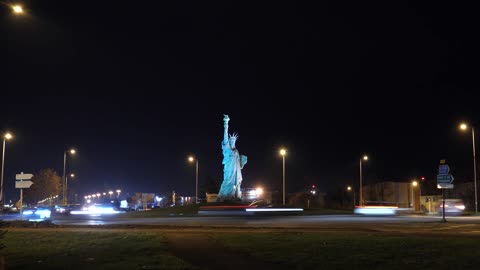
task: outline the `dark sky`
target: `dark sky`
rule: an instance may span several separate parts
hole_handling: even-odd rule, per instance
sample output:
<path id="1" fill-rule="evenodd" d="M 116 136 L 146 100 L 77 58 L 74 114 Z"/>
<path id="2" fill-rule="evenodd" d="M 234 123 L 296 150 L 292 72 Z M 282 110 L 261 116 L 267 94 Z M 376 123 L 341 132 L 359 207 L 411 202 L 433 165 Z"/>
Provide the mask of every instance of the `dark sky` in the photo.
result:
<path id="1" fill-rule="evenodd" d="M 465 120 L 479 126 L 479 66 L 478 17 L 473 6 L 456 3 L 405 1 L 401 3 L 352 1 L 324 1 L 308 4 L 289 1 L 257 2 L 220 1 L 216 3 L 201 1 L 98 1 L 94 3 L 50 0 L 46 1 L 23 1 L 28 16 L 14 17 L 5 6 L 0 6 L 0 128 L 15 133 L 15 139 L 7 143 L 5 166 L 6 197 L 18 196 L 14 186 L 14 175 L 22 171 L 34 173 L 43 168 L 53 168 L 62 173 L 63 151 L 72 146 L 77 148 L 79 155 L 68 159 L 68 168 L 78 176 L 72 185 L 81 195 L 116 188 L 129 192 L 150 192 L 169 193 L 174 190 L 183 195 L 193 195 L 195 190 L 195 168 L 185 160 L 190 153 L 198 156 L 200 186 L 208 176 L 222 182 L 222 157 L 220 144 L 223 134 L 223 114 L 230 114 L 230 130 L 239 133 L 238 150 L 249 158 L 243 171 L 245 188 L 260 184 L 276 190 L 282 186 L 282 161 L 277 149 L 287 147 L 286 172 L 287 191 L 300 191 L 313 183 L 325 191 L 358 183 L 358 160 L 364 152 L 371 157 L 364 167 L 364 182 L 389 181 L 408 181 L 415 177 L 426 176 L 428 181 L 434 181 L 439 159 L 446 157 L 458 182 L 472 179 L 472 146 L 470 134 L 461 134 L 457 128 L 458 121 Z"/>

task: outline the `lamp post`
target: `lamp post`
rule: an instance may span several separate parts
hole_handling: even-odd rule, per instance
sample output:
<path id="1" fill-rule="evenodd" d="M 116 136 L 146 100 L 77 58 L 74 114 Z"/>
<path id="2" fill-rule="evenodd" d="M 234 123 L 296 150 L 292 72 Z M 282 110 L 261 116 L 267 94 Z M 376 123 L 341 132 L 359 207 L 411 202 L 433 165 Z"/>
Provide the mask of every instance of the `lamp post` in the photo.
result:
<path id="1" fill-rule="evenodd" d="M 4 202 L 3 181 L 4 175 L 4 166 L 5 154 L 6 140 L 8 140 L 12 138 L 13 137 L 11 133 L 8 132 L 3 135 L 3 141 L 2 160 L 1 174 L 0 193 L 0 203 L 1 203 L 0 207 L 3 208 Z"/>
<path id="2" fill-rule="evenodd" d="M 66 195 L 65 193 L 66 197 L 66 204 L 68 201 L 68 177 L 66 174 L 65 179 L 65 185 Z M 69 175 L 72 179 L 76 176 L 72 173 Z"/>
<path id="3" fill-rule="evenodd" d="M 110 200 L 112 197 L 113 191 L 109 191 L 108 193 L 109 195 Z"/>
<path id="4" fill-rule="evenodd" d="M 76 153 L 76 150 L 74 149 L 69 149 L 71 150 L 64 151 L 64 156 L 63 173 L 63 203 L 65 206 L 68 202 L 66 195 L 67 191 L 67 184 L 66 169 L 66 165 L 67 153 L 73 154 L 72 155 Z"/>
<path id="5" fill-rule="evenodd" d="M 281 148 L 279 152 L 282 157 L 283 161 L 283 170 L 282 168 L 283 176 L 283 204 L 285 207 L 285 196 L 286 192 L 285 185 L 285 163 L 286 149 Z"/>
<path id="6" fill-rule="evenodd" d="M 353 195 L 353 207 L 355 210 L 355 190 L 350 186 L 348 186 L 347 189 L 347 191 L 352 191 Z"/>
<path id="7" fill-rule="evenodd" d="M 360 207 L 363 207 L 363 201 L 362 180 L 363 182 L 362 175 L 362 160 L 366 161 L 368 160 L 368 156 L 364 155 L 361 159 L 360 157 L 359 168 L 359 175 L 360 181 L 359 192 L 360 190 L 359 199 L 359 203 Z"/>
<path id="8" fill-rule="evenodd" d="M 475 135 L 474 128 L 472 125 L 471 129 L 472 137 L 473 158 L 473 166 L 474 180 L 473 178 L 474 186 L 474 195 L 475 203 L 474 201 L 475 209 L 475 215 L 477 215 L 478 209 L 477 189 L 477 185 L 476 168 L 476 164 L 475 145 Z M 465 123 L 461 123 L 459 127 L 460 127 L 461 130 L 466 130 L 468 129 L 468 125 Z"/>
<path id="9" fill-rule="evenodd" d="M 195 203 L 198 203 L 198 159 L 197 159 L 192 156 L 191 156 L 188 158 L 189 162 L 194 162 L 195 160 L 196 166 L 196 180 L 195 184 L 196 182 L 195 189 Z"/>
<path id="10" fill-rule="evenodd" d="M 121 191 L 122 190 L 118 189 L 116 190 L 117 194 L 117 198 L 118 200 L 121 192 Z"/>
<path id="11" fill-rule="evenodd" d="M 418 182 L 414 180 L 411 183 L 411 207 L 415 210 L 416 210 L 415 207 L 415 203 L 414 188 L 418 186 Z"/>

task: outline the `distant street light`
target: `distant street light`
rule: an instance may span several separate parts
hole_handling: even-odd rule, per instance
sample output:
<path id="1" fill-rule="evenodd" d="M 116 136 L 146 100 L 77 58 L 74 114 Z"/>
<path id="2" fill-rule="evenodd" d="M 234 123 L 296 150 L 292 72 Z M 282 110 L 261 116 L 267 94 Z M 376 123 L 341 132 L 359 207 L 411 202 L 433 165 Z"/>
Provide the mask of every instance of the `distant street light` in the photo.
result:
<path id="1" fill-rule="evenodd" d="M 110 200 L 111 199 L 113 192 L 114 191 L 109 191 L 108 193 L 109 195 Z"/>
<path id="2" fill-rule="evenodd" d="M 198 203 L 198 168 L 199 162 L 198 164 L 198 159 L 197 159 L 192 156 L 191 156 L 188 158 L 189 162 L 194 162 L 195 160 L 196 166 L 196 177 L 195 194 L 195 203 Z"/>
<path id="3" fill-rule="evenodd" d="M 75 149 L 69 149 L 71 150 L 64 151 L 64 155 L 63 174 L 63 203 L 65 206 L 68 202 L 67 193 L 67 184 L 66 169 L 66 165 L 67 153 L 73 154 L 77 153 Z"/>
<path id="4" fill-rule="evenodd" d="M 285 207 L 285 196 L 286 192 L 285 185 L 285 157 L 287 152 L 286 149 L 281 148 L 279 152 L 283 159 L 283 190 L 283 204 Z"/>
<path id="5" fill-rule="evenodd" d="M 24 10 L 22 6 L 17 4 L 12 4 L 1 1 L 0 0 L 0 4 L 5 6 L 11 9 L 12 12 L 16 15 L 20 15 L 24 13 Z"/>
<path id="6" fill-rule="evenodd" d="M 353 194 L 353 208 L 355 208 L 355 200 L 356 202 L 355 195 L 355 190 L 350 186 L 348 186 L 347 189 L 347 191 L 351 191 Z"/>
<path id="7" fill-rule="evenodd" d="M 118 200 L 121 192 L 121 191 L 119 188 L 118 190 L 116 190 L 117 194 L 117 198 Z"/>
<path id="8" fill-rule="evenodd" d="M 473 159 L 473 166 L 474 180 L 473 178 L 474 186 L 474 195 L 475 203 L 474 201 L 475 209 L 475 215 L 477 215 L 478 209 L 477 187 L 476 167 L 476 163 L 475 146 L 475 135 L 474 128 L 472 125 L 471 129 L 472 137 Z M 465 131 L 468 129 L 468 125 L 465 123 L 461 123 L 459 127 L 461 130 Z"/>
<path id="9" fill-rule="evenodd" d="M 261 196 L 262 194 L 263 196 L 264 191 L 262 187 L 257 187 L 255 191 L 255 193 L 257 197 L 257 198 Z"/>
<path id="10" fill-rule="evenodd" d="M 359 200 L 359 204 L 362 208 L 364 204 L 363 201 L 363 197 L 362 184 L 363 186 L 362 180 L 363 182 L 362 175 L 362 160 L 366 161 L 368 160 L 368 156 L 364 155 L 360 160 L 359 164 L 360 164 L 359 168 L 360 172 L 359 176 L 360 180 L 360 185 L 359 190 L 360 188 Z"/>
<path id="11" fill-rule="evenodd" d="M 0 193 L 0 208 L 4 209 L 3 208 L 4 204 L 4 192 L 3 192 L 4 166 L 5 154 L 6 140 L 9 140 L 13 138 L 13 135 L 10 133 L 8 132 L 3 135 L 3 141 L 2 160 L 1 174 Z"/>
<path id="12" fill-rule="evenodd" d="M 12 5 L 11 7 L 14 13 L 17 14 L 22 14 L 24 11 L 22 6 L 18 5 Z"/>

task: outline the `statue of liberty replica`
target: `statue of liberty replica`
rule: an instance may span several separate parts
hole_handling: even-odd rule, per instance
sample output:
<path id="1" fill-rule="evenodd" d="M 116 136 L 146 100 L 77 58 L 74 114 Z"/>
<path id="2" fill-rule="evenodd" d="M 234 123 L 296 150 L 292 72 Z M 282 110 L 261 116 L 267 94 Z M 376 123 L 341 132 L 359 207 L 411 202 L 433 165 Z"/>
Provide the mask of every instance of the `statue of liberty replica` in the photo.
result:
<path id="1" fill-rule="evenodd" d="M 243 155 L 240 155 L 238 150 L 235 145 L 238 135 L 235 133 L 228 135 L 228 125 L 229 119 L 228 115 L 224 115 L 224 137 L 222 143 L 223 159 L 222 163 L 224 167 L 223 171 L 224 175 L 220 190 L 218 194 L 217 201 L 226 201 L 241 200 L 242 195 L 241 192 L 242 175 L 241 171 L 244 166 L 247 162 L 247 157 Z"/>

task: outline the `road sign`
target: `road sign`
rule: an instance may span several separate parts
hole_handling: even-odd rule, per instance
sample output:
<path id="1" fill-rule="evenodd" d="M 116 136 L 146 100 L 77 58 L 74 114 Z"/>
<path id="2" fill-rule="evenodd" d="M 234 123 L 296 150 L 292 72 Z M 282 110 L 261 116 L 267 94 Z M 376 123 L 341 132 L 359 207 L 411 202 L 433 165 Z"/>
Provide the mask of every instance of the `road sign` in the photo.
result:
<path id="1" fill-rule="evenodd" d="M 448 174 L 450 170 L 449 166 L 446 164 L 441 164 L 443 165 L 439 165 L 439 174 Z"/>
<path id="2" fill-rule="evenodd" d="M 453 183 L 454 179 L 454 177 L 450 174 L 441 174 L 437 175 L 437 184 L 443 183 L 447 183 L 449 184 Z"/>
<path id="3" fill-rule="evenodd" d="M 15 186 L 15 188 L 30 188 L 30 187 L 33 183 L 32 181 L 28 180 L 24 181 L 16 181 Z"/>
<path id="4" fill-rule="evenodd" d="M 455 186 L 453 184 L 445 183 L 437 183 L 437 188 L 440 189 L 451 189 Z"/>
<path id="5" fill-rule="evenodd" d="M 16 180 L 30 180 L 33 176 L 33 174 L 25 174 L 21 173 L 23 174 L 16 174 Z"/>

